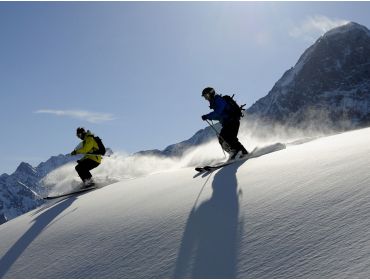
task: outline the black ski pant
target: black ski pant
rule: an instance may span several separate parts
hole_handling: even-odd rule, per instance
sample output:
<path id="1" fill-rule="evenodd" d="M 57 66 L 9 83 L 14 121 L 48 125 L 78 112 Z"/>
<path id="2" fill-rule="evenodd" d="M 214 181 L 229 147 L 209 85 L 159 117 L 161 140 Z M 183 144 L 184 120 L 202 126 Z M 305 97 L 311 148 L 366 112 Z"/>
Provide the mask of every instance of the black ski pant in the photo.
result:
<path id="1" fill-rule="evenodd" d="M 75 169 L 82 180 L 84 182 L 92 178 L 92 174 L 89 171 L 97 167 L 100 163 L 90 159 L 81 159 L 83 160 L 79 160 L 77 165 L 75 168 Z"/>
<path id="2" fill-rule="evenodd" d="M 231 152 L 231 150 L 240 151 L 244 153 L 248 152 L 247 151 L 244 146 L 240 143 L 238 137 L 237 137 L 240 125 L 240 121 L 238 120 L 231 120 L 222 124 L 222 128 L 219 137 L 219 142 L 226 152 Z M 226 142 L 226 146 L 225 144 L 224 142 Z"/>

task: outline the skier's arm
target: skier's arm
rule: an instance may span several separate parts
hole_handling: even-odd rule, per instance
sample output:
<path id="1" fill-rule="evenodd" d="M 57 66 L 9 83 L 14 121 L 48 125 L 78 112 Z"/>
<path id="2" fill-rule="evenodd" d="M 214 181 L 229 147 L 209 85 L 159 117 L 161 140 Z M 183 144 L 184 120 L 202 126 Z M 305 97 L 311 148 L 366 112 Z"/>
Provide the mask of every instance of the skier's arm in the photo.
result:
<path id="1" fill-rule="evenodd" d="M 221 117 L 224 110 L 226 106 L 226 102 L 221 98 L 217 98 L 215 101 L 215 106 L 214 111 L 206 115 L 205 116 L 206 119 L 213 120 L 220 120 Z"/>
<path id="2" fill-rule="evenodd" d="M 90 152 L 94 145 L 94 141 L 93 137 L 87 137 L 84 141 L 84 143 L 82 147 L 83 148 L 81 148 L 77 150 L 74 151 L 78 154 L 85 154 Z"/>

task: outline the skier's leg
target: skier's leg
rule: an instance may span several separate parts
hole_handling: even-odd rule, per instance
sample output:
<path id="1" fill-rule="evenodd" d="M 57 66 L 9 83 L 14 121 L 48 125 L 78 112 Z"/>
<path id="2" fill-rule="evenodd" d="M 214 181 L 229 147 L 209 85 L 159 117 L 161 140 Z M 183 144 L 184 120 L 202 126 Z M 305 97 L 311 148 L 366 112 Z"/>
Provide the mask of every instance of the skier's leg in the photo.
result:
<path id="1" fill-rule="evenodd" d="M 240 152 L 244 155 L 248 154 L 247 150 L 245 148 L 240 142 L 237 136 L 238 136 L 239 126 L 240 128 L 240 121 L 238 120 L 234 120 L 236 121 L 229 122 L 228 125 L 228 140 L 232 149 L 236 151 L 234 157 Z"/>
<path id="2" fill-rule="evenodd" d="M 94 169 L 95 168 L 101 164 L 93 160 L 87 159 L 86 162 L 86 170 L 87 180 L 91 180 L 92 178 L 92 173 L 91 175 L 90 170 Z"/>
<path id="3" fill-rule="evenodd" d="M 86 170 L 84 162 L 84 160 L 79 160 L 77 166 L 76 164 L 75 169 L 77 172 L 82 181 L 85 181 L 88 176 L 88 174 L 86 174 Z"/>
<path id="4" fill-rule="evenodd" d="M 237 148 L 237 150 L 242 151 L 243 156 L 248 154 L 248 152 L 239 140 L 237 136 L 238 136 L 238 134 L 240 126 L 240 122 L 239 120 L 235 122 L 234 132 L 235 134 L 235 145 Z"/>
<path id="5" fill-rule="evenodd" d="M 224 130 L 223 137 L 224 139 L 229 145 L 232 150 L 238 150 L 238 148 L 239 148 L 237 135 L 239 126 L 238 125 L 237 123 L 233 122 L 226 122 L 224 126 Z"/>
<path id="6" fill-rule="evenodd" d="M 91 179 L 92 178 L 92 174 L 89 171 L 95 168 L 99 165 L 99 163 L 89 159 L 84 159 L 86 160 L 81 160 L 75 168 L 76 170 L 83 182 L 87 182 L 86 181 Z"/>
<path id="7" fill-rule="evenodd" d="M 221 146 L 227 153 L 231 153 L 232 152 L 232 148 L 227 139 L 228 139 L 228 128 L 227 126 L 223 126 L 220 132 L 220 134 L 218 138 L 219 142 Z"/>
<path id="8" fill-rule="evenodd" d="M 231 128 L 230 123 L 225 123 L 223 126 L 223 127 L 220 134 L 220 139 L 222 136 L 223 145 L 221 146 L 225 147 L 226 145 L 227 149 L 223 148 L 229 153 L 229 160 L 233 160 L 238 153 L 237 147 L 236 146 L 234 142 L 233 135 L 232 126 Z"/>

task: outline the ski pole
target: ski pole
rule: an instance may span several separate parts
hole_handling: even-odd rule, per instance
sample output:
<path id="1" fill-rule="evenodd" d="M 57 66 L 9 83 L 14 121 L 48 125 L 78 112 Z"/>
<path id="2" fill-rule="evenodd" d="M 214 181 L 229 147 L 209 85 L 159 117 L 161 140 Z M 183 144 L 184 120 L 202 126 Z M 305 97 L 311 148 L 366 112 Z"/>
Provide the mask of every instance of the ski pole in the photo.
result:
<path id="1" fill-rule="evenodd" d="M 219 133 L 218 132 L 214 126 L 207 120 L 206 121 L 209 125 L 215 132 L 218 137 L 220 137 Z"/>
<path id="2" fill-rule="evenodd" d="M 229 149 L 230 146 L 229 145 L 218 132 L 214 126 L 207 120 L 206 121 L 209 125 L 215 132 L 217 136 L 218 137 L 225 143 L 226 143 Z M 221 144 L 221 147 L 224 155 L 225 158 L 226 156 L 225 152 L 222 146 Z"/>

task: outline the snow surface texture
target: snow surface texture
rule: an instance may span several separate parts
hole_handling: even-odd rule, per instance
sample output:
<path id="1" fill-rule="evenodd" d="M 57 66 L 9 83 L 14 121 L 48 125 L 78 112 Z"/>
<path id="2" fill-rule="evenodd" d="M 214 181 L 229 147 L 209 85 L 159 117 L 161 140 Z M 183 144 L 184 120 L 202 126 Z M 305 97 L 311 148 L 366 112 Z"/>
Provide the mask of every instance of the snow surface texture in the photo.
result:
<path id="1" fill-rule="evenodd" d="M 135 179 L 128 179 L 84 194 L 50 202 L 37 209 L 0 226 L 0 277 L 9 278 L 234 278 L 368 278 L 370 271 L 369 265 L 370 245 L 369 229 L 370 223 L 370 180 L 369 176 L 370 158 L 370 129 L 363 129 L 314 140 L 303 144 L 290 146 L 286 149 L 231 165 L 207 175 L 197 175 L 192 168 L 181 168 L 158 173 Z"/>

